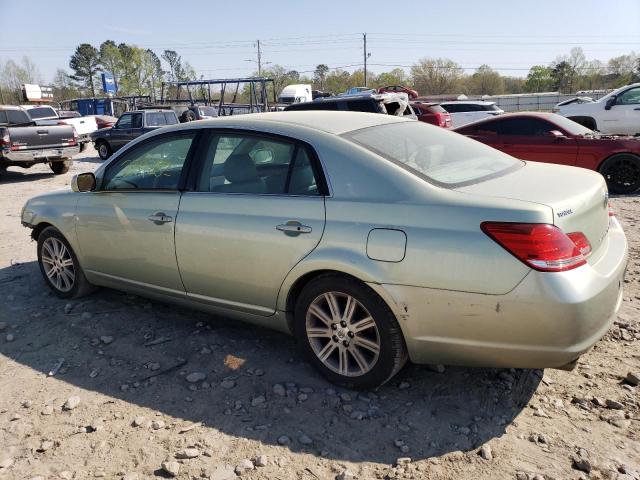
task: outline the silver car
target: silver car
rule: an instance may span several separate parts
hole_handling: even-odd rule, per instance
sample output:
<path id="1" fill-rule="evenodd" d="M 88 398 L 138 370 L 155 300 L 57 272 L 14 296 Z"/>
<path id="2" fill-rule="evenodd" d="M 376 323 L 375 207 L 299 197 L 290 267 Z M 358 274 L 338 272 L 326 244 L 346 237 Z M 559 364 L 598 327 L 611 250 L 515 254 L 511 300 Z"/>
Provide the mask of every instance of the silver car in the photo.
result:
<path id="1" fill-rule="evenodd" d="M 391 378 L 406 362 L 529 368 L 568 368 L 607 331 L 621 303 L 623 278 L 627 260 L 627 241 L 619 223 L 610 213 L 605 182 L 599 174 L 585 169 L 522 161 L 444 129 L 396 117 L 362 113 L 312 111 L 268 113 L 216 119 L 160 129 L 135 140 L 95 171 L 74 176 L 71 191 L 44 194 L 27 201 L 21 218 L 36 240 L 39 265 L 47 284 L 62 298 L 79 297 L 100 285 L 208 311 L 294 334 L 312 363 L 332 382 L 357 389 L 380 385 Z"/>

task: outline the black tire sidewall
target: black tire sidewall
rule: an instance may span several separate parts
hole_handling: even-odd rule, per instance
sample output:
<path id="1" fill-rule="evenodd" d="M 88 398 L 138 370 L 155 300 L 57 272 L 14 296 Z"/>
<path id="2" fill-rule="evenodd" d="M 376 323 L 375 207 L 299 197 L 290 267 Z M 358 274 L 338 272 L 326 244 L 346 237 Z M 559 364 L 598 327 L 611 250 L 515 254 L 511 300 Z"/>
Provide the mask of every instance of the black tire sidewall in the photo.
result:
<path id="1" fill-rule="evenodd" d="M 37 242 L 37 250 L 38 264 L 44 280 L 45 282 L 54 293 L 61 298 L 72 298 L 78 295 L 84 276 L 75 253 L 64 236 L 54 227 L 47 227 L 39 234 Z M 74 285 L 68 292 L 64 292 L 56 288 L 49 280 L 44 269 L 42 259 L 42 246 L 45 240 L 51 237 L 56 238 L 62 242 L 69 251 L 74 263 Z"/>
<path id="2" fill-rule="evenodd" d="M 635 161 L 640 172 L 640 158 L 632 154 L 616 154 L 603 162 L 599 169 L 600 173 L 605 177 L 605 171 L 613 164 L 628 157 Z M 640 173 L 637 179 L 635 185 L 625 188 L 614 183 L 610 183 L 606 177 L 605 178 L 609 191 L 615 194 L 630 194 L 640 190 Z"/>
<path id="3" fill-rule="evenodd" d="M 110 157 L 111 153 L 111 149 L 109 145 L 106 141 L 101 141 L 96 144 L 96 148 L 98 152 L 99 157 L 104 160 L 108 159 Z M 104 146 L 106 149 L 106 155 L 103 156 L 102 152 L 101 151 L 101 146 Z"/>
<path id="4" fill-rule="evenodd" d="M 335 384 L 348 388 L 359 389 L 374 388 L 384 383 L 395 373 L 397 353 L 394 347 L 392 327 L 399 329 L 397 322 L 391 311 L 381 298 L 369 287 L 357 280 L 345 277 L 332 275 L 320 277 L 312 281 L 306 286 L 297 299 L 294 312 L 294 333 L 305 354 L 309 360 L 321 373 L 326 379 Z M 327 368 L 315 354 L 306 335 L 306 316 L 307 310 L 312 301 L 322 294 L 331 291 L 348 294 L 360 301 L 373 317 L 379 332 L 381 347 L 380 353 L 376 363 L 371 371 L 359 377 L 346 377 L 338 374 Z"/>
<path id="5" fill-rule="evenodd" d="M 66 160 L 62 160 L 64 161 L 58 161 L 51 163 L 50 167 L 54 174 L 57 175 L 63 174 L 68 172 L 70 167 L 71 162 Z"/>

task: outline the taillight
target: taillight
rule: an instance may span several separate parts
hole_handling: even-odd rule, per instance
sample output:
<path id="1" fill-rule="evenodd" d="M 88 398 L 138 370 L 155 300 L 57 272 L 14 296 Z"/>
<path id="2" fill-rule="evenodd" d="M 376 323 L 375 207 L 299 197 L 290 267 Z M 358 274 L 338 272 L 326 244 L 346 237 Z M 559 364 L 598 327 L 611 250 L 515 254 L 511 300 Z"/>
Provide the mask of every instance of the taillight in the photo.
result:
<path id="1" fill-rule="evenodd" d="M 0 145 L 3 147 L 11 147 L 11 141 L 8 129 L 0 129 L 0 133 L 2 134 L 0 138 Z"/>
<path id="2" fill-rule="evenodd" d="M 585 236 L 580 232 L 566 234 L 556 226 L 548 224 L 505 223 L 501 222 L 482 222 L 481 227 L 482 231 L 513 255 L 528 266 L 536 270 L 546 272 L 555 272 L 571 270 L 585 264 L 587 255 L 591 252 L 591 247 Z"/>
<path id="3" fill-rule="evenodd" d="M 434 115 L 436 119 L 437 124 L 439 127 L 443 127 L 445 126 L 445 122 L 444 117 L 441 112 L 435 112 Z"/>
<path id="4" fill-rule="evenodd" d="M 73 135 L 73 139 L 70 143 L 71 146 L 76 145 L 77 145 L 78 141 L 78 135 L 74 125 L 73 127 L 72 125 Z"/>
<path id="5" fill-rule="evenodd" d="M 608 202 L 608 213 L 609 217 L 613 217 L 615 216 L 615 212 L 611 203 L 612 202 Z"/>

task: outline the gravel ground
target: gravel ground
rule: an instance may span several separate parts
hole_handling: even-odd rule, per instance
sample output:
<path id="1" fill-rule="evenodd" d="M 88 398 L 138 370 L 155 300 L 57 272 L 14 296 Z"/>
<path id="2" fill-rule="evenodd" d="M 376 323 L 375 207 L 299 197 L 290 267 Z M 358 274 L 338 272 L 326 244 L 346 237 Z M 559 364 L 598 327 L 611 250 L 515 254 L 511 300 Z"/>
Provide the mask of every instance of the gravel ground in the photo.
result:
<path id="1" fill-rule="evenodd" d="M 140 479 L 174 477 L 181 479 L 337 479 L 411 478 L 416 479 L 640 479 L 640 422 L 638 388 L 628 373 L 640 374 L 640 255 L 640 196 L 612 199 L 630 241 L 631 255 L 623 305 L 615 325 L 572 372 L 409 366 L 378 391 L 358 392 L 337 389 L 320 378 L 302 357 L 291 337 L 106 289 L 77 301 L 58 300 L 46 287 L 37 268 L 35 245 L 20 224 L 19 212 L 26 198 L 55 189 L 68 188 L 72 174 L 95 168 L 100 162 L 92 149 L 79 155 L 70 173 L 55 177 L 45 165 L 26 170 L 10 169 L 0 187 L 0 479 Z"/>

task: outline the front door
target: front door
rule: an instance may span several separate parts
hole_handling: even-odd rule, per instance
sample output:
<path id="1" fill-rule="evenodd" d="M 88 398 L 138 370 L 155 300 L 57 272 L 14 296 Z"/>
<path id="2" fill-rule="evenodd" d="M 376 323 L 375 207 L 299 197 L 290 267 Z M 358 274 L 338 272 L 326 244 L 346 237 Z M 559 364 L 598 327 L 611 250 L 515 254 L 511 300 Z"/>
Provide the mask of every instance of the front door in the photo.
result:
<path id="1" fill-rule="evenodd" d="M 601 115 L 597 125 L 598 129 L 605 133 L 619 134 L 624 135 L 634 135 L 640 133 L 640 87 L 633 87 L 621 93 L 617 96 L 615 104 L 608 110 L 604 110 Z"/>
<path id="2" fill-rule="evenodd" d="M 108 166 L 98 179 L 98 189 L 80 197 L 76 211 L 77 235 L 84 266 L 88 277 L 94 276 L 127 281 L 142 287 L 154 287 L 163 291 L 184 293 L 175 257 L 174 233 L 180 198 L 179 187 L 195 134 L 189 131 L 182 133 L 170 133 L 152 138 L 136 146 L 122 155 L 116 162 Z"/>
<path id="3" fill-rule="evenodd" d="M 212 305 L 266 316 L 274 313 L 279 289 L 289 271 L 316 247 L 322 235 L 325 221 L 324 195 L 326 191 L 315 156 L 309 147 L 293 140 L 247 133 L 212 132 L 201 152 L 201 168 L 195 191 L 183 194 L 176 226 L 176 253 L 182 279 L 188 295 Z"/>
<path id="4" fill-rule="evenodd" d="M 124 113 L 119 119 L 109 132 L 107 133 L 108 141 L 111 146 L 114 150 L 118 149 L 130 141 L 130 135 L 132 124 L 132 113 Z"/>

